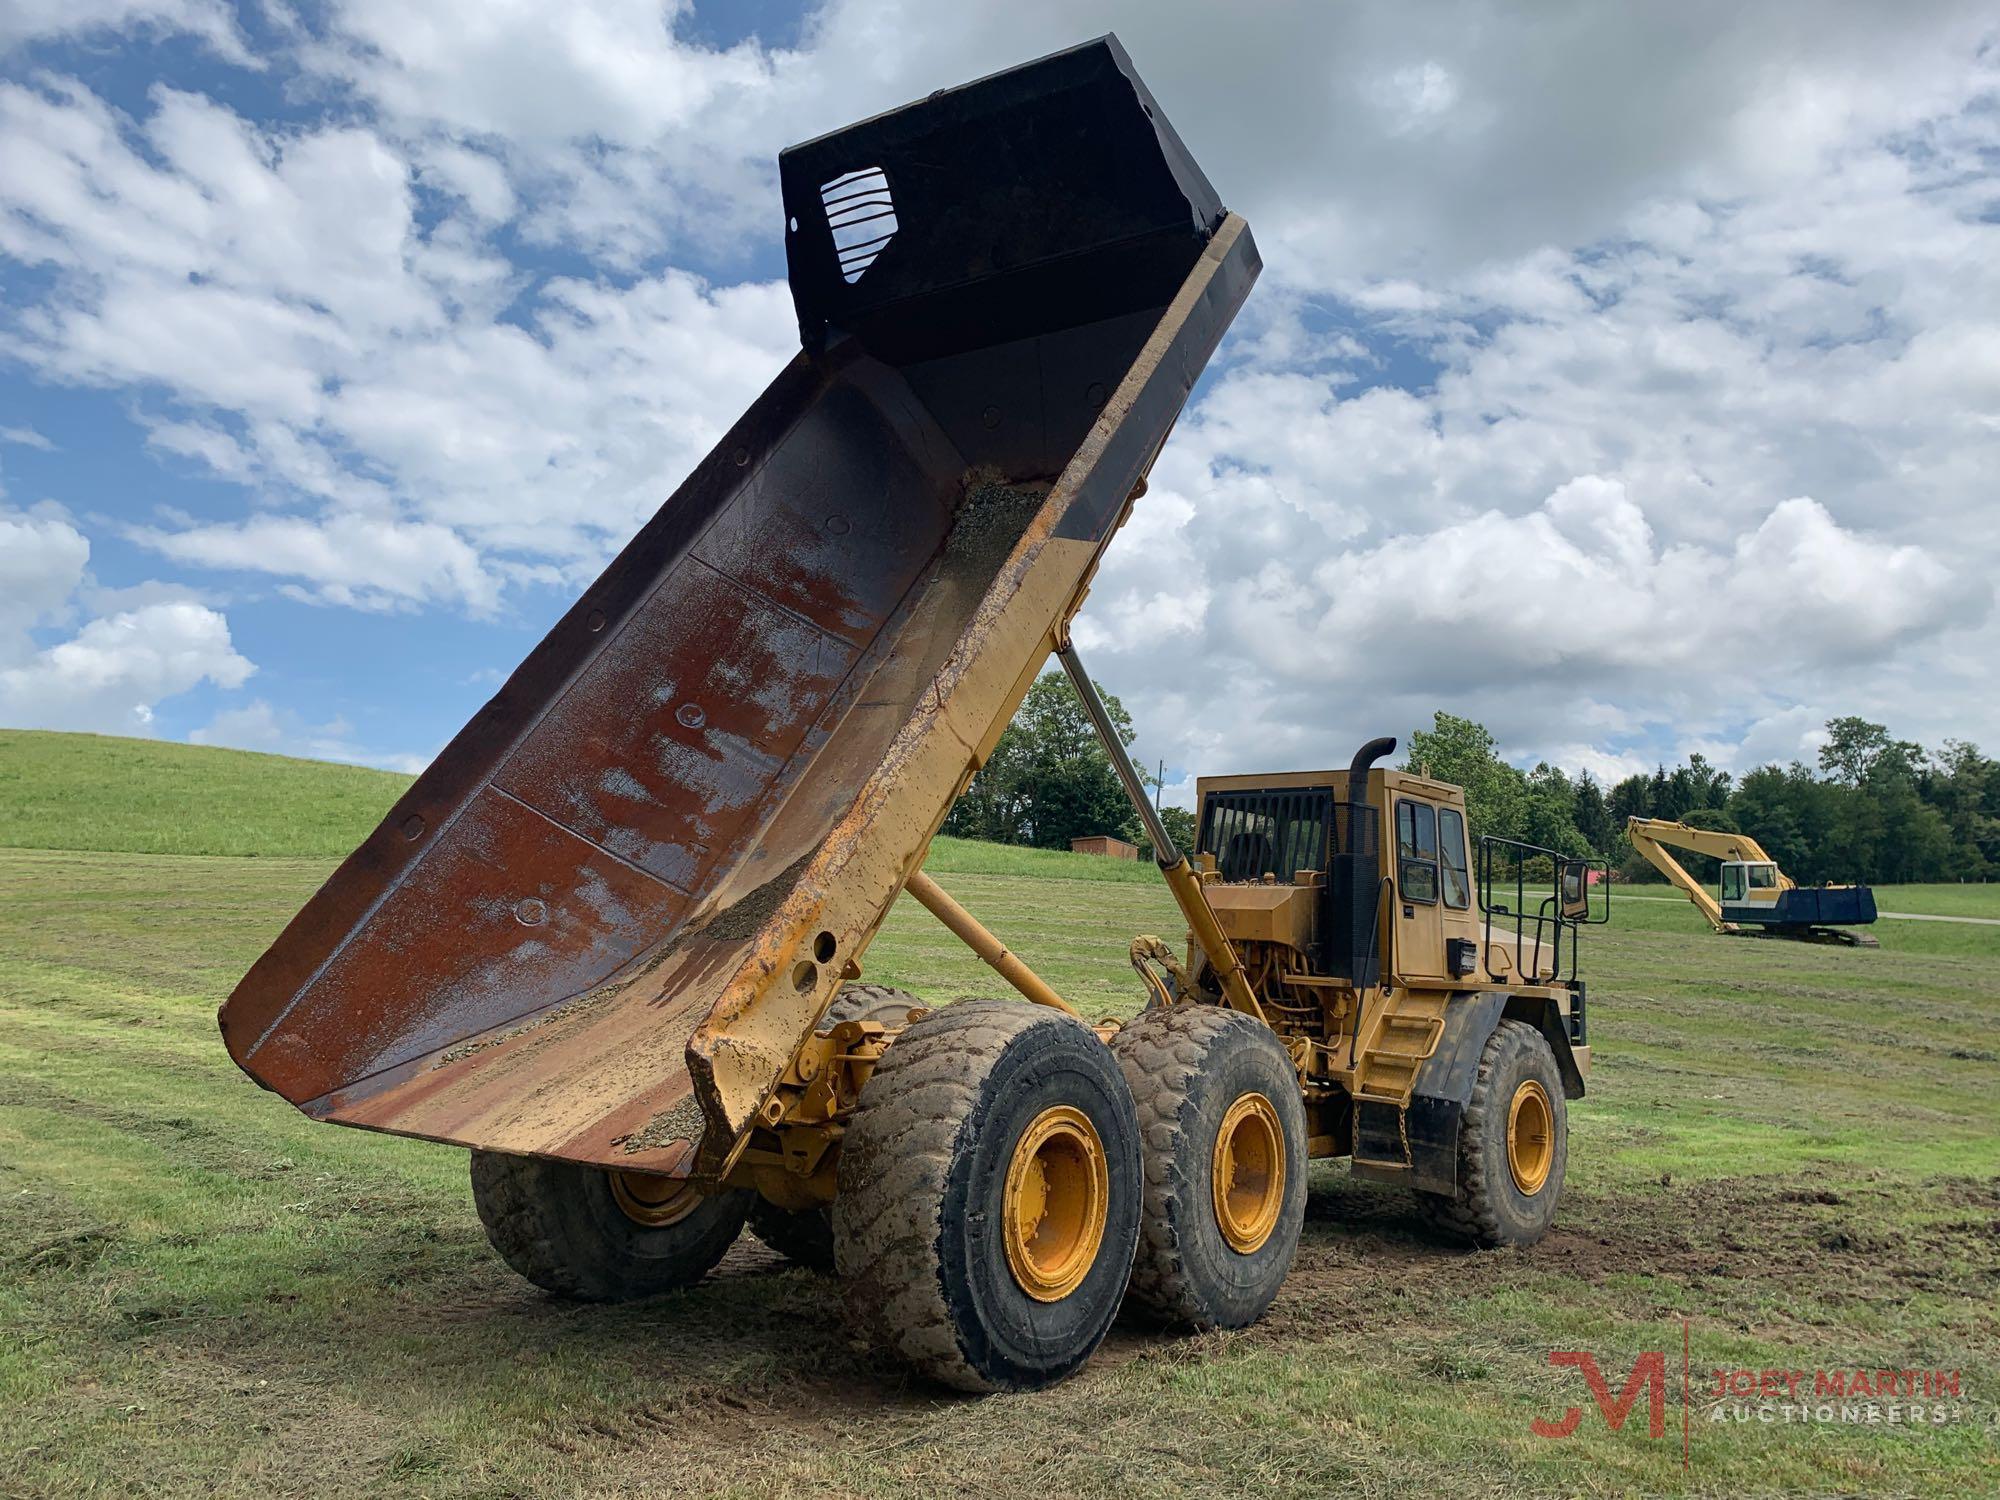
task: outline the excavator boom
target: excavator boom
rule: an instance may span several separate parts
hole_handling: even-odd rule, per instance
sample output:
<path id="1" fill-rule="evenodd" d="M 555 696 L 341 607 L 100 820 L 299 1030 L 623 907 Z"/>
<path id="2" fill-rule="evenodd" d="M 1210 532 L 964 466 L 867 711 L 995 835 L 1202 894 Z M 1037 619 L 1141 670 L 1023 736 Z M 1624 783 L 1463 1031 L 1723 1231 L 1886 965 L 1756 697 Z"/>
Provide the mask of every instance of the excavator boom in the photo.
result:
<path id="1" fill-rule="evenodd" d="M 1837 928 L 1874 922 L 1877 913 L 1872 893 L 1867 886 L 1834 886 L 1800 889 L 1754 838 L 1740 832 L 1705 829 L 1670 820 L 1631 817 L 1626 830 L 1632 846 L 1684 893 L 1717 933 L 1773 936 L 1874 946 L 1873 942 Z M 1669 852 L 1669 846 L 1716 858 L 1723 863 L 1722 896 L 1720 901 Z"/>

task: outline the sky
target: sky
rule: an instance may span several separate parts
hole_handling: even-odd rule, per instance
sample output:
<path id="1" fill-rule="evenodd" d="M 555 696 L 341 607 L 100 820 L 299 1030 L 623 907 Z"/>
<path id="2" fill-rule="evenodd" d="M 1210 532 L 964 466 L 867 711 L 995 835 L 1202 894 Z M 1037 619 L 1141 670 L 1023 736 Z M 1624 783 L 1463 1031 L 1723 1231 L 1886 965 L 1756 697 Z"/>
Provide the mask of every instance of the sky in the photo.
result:
<path id="1" fill-rule="evenodd" d="M 1111 549 L 1075 633 L 1094 674 L 1135 716 L 1138 755 L 1186 803 L 1195 773 L 1342 765 L 1362 739 L 1421 728 L 1438 708 L 1485 722 L 1508 757 L 1616 777 L 1698 751 L 1728 769 L 1814 756 L 1825 719 L 1859 713 L 1932 746 L 1954 736 L 2000 749 L 1993 584 L 2000 541 L 2000 18 L 1977 3 L 1394 4 L 835 0 L 816 6 L 524 0 L 8 0 L 0 6 L 0 724 L 153 736 L 420 770 L 795 351 L 774 166 L 782 145 L 1113 29 L 1225 201 L 1252 222 L 1267 269 Z"/>

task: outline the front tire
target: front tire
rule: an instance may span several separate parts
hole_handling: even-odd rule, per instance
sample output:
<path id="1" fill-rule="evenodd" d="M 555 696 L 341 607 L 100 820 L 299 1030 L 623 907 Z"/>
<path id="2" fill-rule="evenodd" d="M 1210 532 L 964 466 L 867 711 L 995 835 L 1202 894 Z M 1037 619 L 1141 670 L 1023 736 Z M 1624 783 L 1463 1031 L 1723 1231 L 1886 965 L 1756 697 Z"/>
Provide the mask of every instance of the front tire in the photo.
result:
<path id="1" fill-rule="evenodd" d="M 476 1206 L 492 1246 L 518 1274 L 553 1294 L 585 1301 L 618 1302 L 650 1297 L 693 1284 L 716 1265 L 741 1231 L 752 1195 L 737 1190 L 704 1196 L 687 1184 L 648 1174 L 610 1172 L 572 1162 L 475 1151 L 470 1164 Z"/>
<path id="2" fill-rule="evenodd" d="M 1111 1045 L 1133 1094 L 1140 1124 L 1145 1182 L 1144 1227 L 1127 1297 L 1165 1324 L 1199 1330 L 1248 1327 L 1264 1314 L 1288 1275 L 1302 1230 L 1307 1196 L 1306 1122 L 1296 1072 L 1283 1045 L 1270 1029 L 1249 1016 L 1219 1007 L 1189 1005 L 1145 1011 L 1113 1037 Z"/>
<path id="3" fill-rule="evenodd" d="M 1419 1208 L 1433 1225 L 1448 1235 L 1487 1248 L 1531 1245 L 1543 1238 L 1554 1222 L 1567 1167 L 1567 1114 L 1560 1072 L 1548 1042 L 1534 1026 L 1511 1018 L 1498 1023 L 1483 1052 L 1473 1092 L 1461 1116 L 1455 1194 L 1417 1194 Z"/>
<path id="4" fill-rule="evenodd" d="M 1131 1096 L 1114 1058 L 1088 1027 L 1061 1013 L 1020 1003 L 971 1000 L 915 1021 L 888 1049 L 863 1090 L 842 1147 L 833 1220 L 836 1260 L 853 1329 L 939 1382 L 971 1392 L 1038 1389 L 1068 1377 L 1093 1354 L 1118 1312 L 1139 1235 L 1141 1181 L 1138 1134 Z"/>

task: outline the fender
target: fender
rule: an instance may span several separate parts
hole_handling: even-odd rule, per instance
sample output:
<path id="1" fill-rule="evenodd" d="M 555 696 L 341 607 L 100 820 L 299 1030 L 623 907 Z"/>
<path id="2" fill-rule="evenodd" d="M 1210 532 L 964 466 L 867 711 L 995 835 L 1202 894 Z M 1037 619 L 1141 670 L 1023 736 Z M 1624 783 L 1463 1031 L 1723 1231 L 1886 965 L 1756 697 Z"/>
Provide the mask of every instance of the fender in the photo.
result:
<path id="1" fill-rule="evenodd" d="M 1552 1046 L 1566 1099 L 1583 1097 L 1584 1085 L 1558 1005 L 1552 1000 L 1492 991 L 1456 996 L 1446 1010 L 1444 1030 L 1434 1052 L 1419 1070 L 1407 1108 L 1371 1101 L 1358 1102 L 1355 1118 L 1356 1173 L 1364 1178 L 1399 1181 L 1423 1191 L 1448 1194 L 1456 1190 L 1460 1124 L 1477 1079 L 1480 1057 L 1502 1019 L 1519 1019 L 1535 1026 Z"/>

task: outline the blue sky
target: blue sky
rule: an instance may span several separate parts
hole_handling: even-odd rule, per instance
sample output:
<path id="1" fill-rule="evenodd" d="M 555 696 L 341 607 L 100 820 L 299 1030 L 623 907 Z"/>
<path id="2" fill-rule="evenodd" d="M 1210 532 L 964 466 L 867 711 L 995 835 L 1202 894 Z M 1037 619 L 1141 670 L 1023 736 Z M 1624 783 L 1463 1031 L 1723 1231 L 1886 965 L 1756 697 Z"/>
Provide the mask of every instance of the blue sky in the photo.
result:
<path id="1" fill-rule="evenodd" d="M 1194 3 L 703 5 L 255 0 L 31 0 L 0 17 L 0 723 L 139 733 L 416 768 L 441 746 L 791 352 L 772 163 L 783 143 L 1113 28 L 1228 201 L 1252 219 L 1269 269 L 1102 572 L 1078 634 L 1176 784 L 1198 771 L 1342 761 L 1360 738 L 1415 728 L 1440 706 L 1489 722 L 1509 754 L 1612 775 L 1698 750 L 1733 768 L 1811 753 L 1827 716 L 1862 712 L 1922 740 L 2000 738 L 1989 690 L 2000 369 L 2000 73 L 1993 22 L 1979 5 L 1740 7 L 1268 6 L 1231 15 Z"/>

